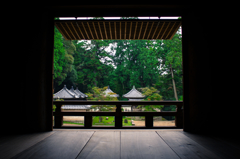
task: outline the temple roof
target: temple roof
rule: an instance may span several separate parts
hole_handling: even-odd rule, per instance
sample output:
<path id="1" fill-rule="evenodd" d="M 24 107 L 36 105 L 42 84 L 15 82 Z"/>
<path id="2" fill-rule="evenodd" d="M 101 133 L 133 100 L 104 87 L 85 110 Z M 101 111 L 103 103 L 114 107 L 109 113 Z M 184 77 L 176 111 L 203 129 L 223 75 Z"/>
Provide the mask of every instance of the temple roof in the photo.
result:
<path id="1" fill-rule="evenodd" d="M 78 98 L 84 98 L 89 97 L 83 93 L 82 92 L 78 90 L 78 89 L 77 87 L 74 91 L 73 87 L 73 85 L 70 90 L 71 92 L 78 96 Z"/>
<path id="2" fill-rule="evenodd" d="M 136 91 L 135 86 L 133 86 L 132 90 L 131 90 L 126 94 L 123 95 L 123 97 L 128 98 L 138 99 L 142 99 L 145 98 L 145 95 L 144 95 L 137 90 Z"/>
<path id="3" fill-rule="evenodd" d="M 77 109 L 75 110 L 84 109 L 90 109 L 91 107 L 91 105 L 65 105 L 61 107 L 63 108 L 61 109 Z"/>
<path id="4" fill-rule="evenodd" d="M 105 95 L 109 95 L 111 97 L 119 97 L 119 95 L 118 94 L 114 94 L 110 95 L 109 93 L 115 93 L 110 89 L 109 85 L 108 88 L 103 92 Z"/>
<path id="5" fill-rule="evenodd" d="M 67 89 L 66 85 L 64 85 L 64 87 L 59 91 L 54 94 L 53 98 L 78 98 L 78 95 L 77 95 L 71 91 Z"/>
<path id="6" fill-rule="evenodd" d="M 63 98 L 67 99 L 74 98 L 84 98 L 88 97 L 88 96 L 78 90 L 78 87 L 75 91 L 73 88 L 73 85 L 72 87 L 69 91 L 66 86 L 65 84 L 64 86 L 61 90 L 56 93 L 55 93 L 53 98 Z"/>

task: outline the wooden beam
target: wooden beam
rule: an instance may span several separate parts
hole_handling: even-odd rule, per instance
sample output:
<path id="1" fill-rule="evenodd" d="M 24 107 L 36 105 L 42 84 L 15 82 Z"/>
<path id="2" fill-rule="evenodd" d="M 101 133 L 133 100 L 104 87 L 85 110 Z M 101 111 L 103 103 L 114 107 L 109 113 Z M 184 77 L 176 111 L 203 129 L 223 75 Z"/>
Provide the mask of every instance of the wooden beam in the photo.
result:
<path id="1" fill-rule="evenodd" d="M 77 22 L 76 23 L 81 34 L 84 40 L 85 39 L 86 39 L 83 34 Z"/>
<path id="2" fill-rule="evenodd" d="M 136 32 L 137 28 L 138 22 L 136 22 L 135 30 L 133 39 L 135 39 Z"/>
<path id="3" fill-rule="evenodd" d="M 111 25 L 109 21 L 109 24 L 110 34 L 111 40 L 112 38 Z"/>
<path id="4" fill-rule="evenodd" d="M 120 23 L 120 41 L 121 39 L 121 21 Z"/>
<path id="5" fill-rule="evenodd" d="M 126 29 L 127 25 L 127 22 L 125 22 L 125 34 L 124 39 L 126 39 L 126 33 L 127 27 Z"/>
<path id="6" fill-rule="evenodd" d="M 157 25 L 153 34 L 152 38 L 154 38 L 154 36 L 157 30 L 160 23 L 160 21 L 158 21 Z"/>
<path id="7" fill-rule="evenodd" d="M 115 34 L 115 39 L 117 39 L 116 28 L 116 22 L 114 22 Z"/>
<path id="8" fill-rule="evenodd" d="M 149 32 L 147 38 L 148 40 L 150 35 L 150 34 L 152 30 L 154 23 L 155 22 L 153 22 Z"/>
<path id="9" fill-rule="evenodd" d="M 130 40 L 131 35 L 132 25 L 132 21 L 130 25 L 130 27 L 129 38 Z"/>
<path id="10" fill-rule="evenodd" d="M 55 24 L 55 25 L 59 31 L 66 40 L 68 40 L 68 39 L 65 34 L 64 35 L 58 24 Z"/>
<path id="11" fill-rule="evenodd" d="M 95 32 L 97 39 L 99 39 L 97 32 L 95 27 L 94 22 L 92 22 Z"/>
<path id="12" fill-rule="evenodd" d="M 79 39 L 81 39 L 74 26 L 72 22 L 69 24 L 71 24 L 73 28 L 76 33 L 76 35 L 77 35 Z"/>
<path id="13" fill-rule="evenodd" d="M 90 40 L 89 36 L 84 26 L 83 22 L 81 22 L 85 32 L 88 38 L 88 40 Z"/>
<path id="14" fill-rule="evenodd" d="M 71 40 L 71 38 L 66 30 L 62 24 L 61 22 L 60 24 L 66 33 L 69 38 L 67 39 L 70 40 Z"/>
<path id="15" fill-rule="evenodd" d="M 105 22 L 103 22 L 104 26 L 105 33 L 106 35 L 106 39 L 108 39 L 107 34 L 106 27 L 105 26 Z"/>
<path id="16" fill-rule="evenodd" d="M 148 21 L 144 32 L 142 40 L 143 39 L 144 39 L 145 34 L 148 27 L 149 22 Z"/>
<path id="17" fill-rule="evenodd" d="M 177 31 L 181 25 L 181 23 L 179 23 L 171 36 L 170 39 L 172 39 L 174 35 Z"/>
<path id="18" fill-rule="evenodd" d="M 174 23 L 167 35 L 166 38 L 167 40 L 167 38 L 174 27 L 176 23 L 175 21 Z"/>
<path id="19" fill-rule="evenodd" d="M 89 23 L 87 22 L 88 27 L 90 32 L 92 36 L 92 39 L 94 39 L 94 37 L 91 30 Z"/>
<path id="20" fill-rule="evenodd" d="M 70 28 L 66 22 L 67 29 L 68 28 L 70 33 L 71 33 L 74 38 L 75 41 L 76 39 L 76 38 Z M 71 40 L 73 40 L 72 38 Z"/>
<path id="21" fill-rule="evenodd" d="M 144 22 L 142 22 L 139 33 L 138 39 L 139 39 L 141 34 L 143 23 Z"/>
<path id="22" fill-rule="evenodd" d="M 98 22 L 99 29 L 102 40 L 103 38 L 101 30 L 100 23 Z"/>
<path id="23" fill-rule="evenodd" d="M 160 34 L 162 30 L 164 25 L 165 25 L 165 21 L 162 25 L 162 26 L 156 38 L 157 40 L 158 38 L 158 37 Z"/>
<path id="24" fill-rule="evenodd" d="M 170 22 L 169 22 L 164 32 L 161 37 L 161 39 L 162 39 L 164 35 L 170 24 Z"/>

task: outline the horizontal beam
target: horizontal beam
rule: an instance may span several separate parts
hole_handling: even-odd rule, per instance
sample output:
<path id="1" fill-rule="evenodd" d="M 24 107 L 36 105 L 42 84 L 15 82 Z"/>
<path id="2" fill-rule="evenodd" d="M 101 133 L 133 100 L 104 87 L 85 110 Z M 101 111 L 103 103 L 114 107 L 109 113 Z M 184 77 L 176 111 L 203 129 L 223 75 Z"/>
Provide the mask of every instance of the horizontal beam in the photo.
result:
<path id="1" fill-rule="evenodd" d="M 82 22 L 130 22 L 128 21 L 135 22 L 133 21 L 142 22 L 159 22 L 157 21 L 164 22 L 180 22 L 183 20 L 179 19 L 118 19 L 120 20 L 116 19 L 110 19 L 92 20 L 86 19 L 76 20 L 70 19 L 68 20 L 54 20 L 55 23 L 69 22 L 73 21 L 71 22 L 79 22 L 77 21 Z"/>
<path id="2" fill-rule="evenodd" d="M 53 115 L 56 116 L 150 116 L 148 115 L 153 116 L 177 116 L 183 114 L 180 112 L 120 112 L 122 113 L 116 112 L 66 112 L 62 111 L 64 112 L 53 112 Z"/>
<path id="3" fill-rule="evenodd" d="M 181 101 L 78 101 L 71 100 L 67 101 L 53 101 L 53 104 L 56 105 L 183 105 L 183 102 Z"/>

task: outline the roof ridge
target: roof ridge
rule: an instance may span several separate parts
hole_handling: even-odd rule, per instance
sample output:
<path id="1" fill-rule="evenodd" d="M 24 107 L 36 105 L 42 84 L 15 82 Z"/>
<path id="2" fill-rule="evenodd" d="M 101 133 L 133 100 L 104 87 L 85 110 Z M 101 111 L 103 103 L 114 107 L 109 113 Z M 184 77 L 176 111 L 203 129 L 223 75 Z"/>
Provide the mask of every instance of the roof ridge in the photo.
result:
<path id="1" fill-rule="evenodd" d="M 127 93 L 122 96 L 124 97 L 128 95 L 134 91 L 143 97 L 145 97 L 145 95 L 144 95 L 135 88 L 135 86 L 133 86 L 133 88 Z"/>

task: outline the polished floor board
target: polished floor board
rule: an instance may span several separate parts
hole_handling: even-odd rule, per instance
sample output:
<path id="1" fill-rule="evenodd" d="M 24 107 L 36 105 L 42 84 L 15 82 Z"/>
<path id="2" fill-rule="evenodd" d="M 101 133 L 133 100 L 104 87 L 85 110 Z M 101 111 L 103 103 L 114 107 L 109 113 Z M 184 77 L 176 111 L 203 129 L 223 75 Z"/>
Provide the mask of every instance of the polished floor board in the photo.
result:
<path id="1" fill-rule="evenodd" d="M 19 159 L 93 159 L 156 159 L 200 159 L 198 158 L 207 159 L 240 159 L 240 148 L 237 141 L 224 139 L 219 137 L 198 135 L 185 132 L 181 130 L 103 130 L 69 130 L 56 130 L 49 132 L 20 135 L 6 136 L 0 136 L 0 159 L 6 159 L 10 158 Z"/>

